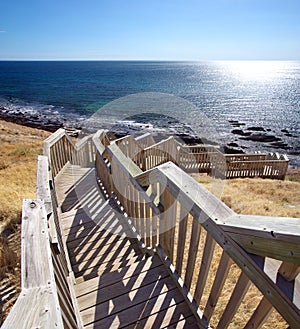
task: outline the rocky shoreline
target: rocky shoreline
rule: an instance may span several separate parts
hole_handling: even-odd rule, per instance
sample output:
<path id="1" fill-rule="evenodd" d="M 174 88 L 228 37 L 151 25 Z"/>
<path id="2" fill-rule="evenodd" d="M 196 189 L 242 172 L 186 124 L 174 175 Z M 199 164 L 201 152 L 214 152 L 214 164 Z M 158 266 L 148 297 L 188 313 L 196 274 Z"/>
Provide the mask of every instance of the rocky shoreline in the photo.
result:
<path id="1" fill-rule="evenodd" d="M 283 141 L 281 138 L 270 133 L 272 129 L 266 129 L 259 126 L 254 126 L 241 129 L 246 125 L 237 121 L 229 121 L 229 123 L 236 128 L 232 130 L 231 133 L 239 136 L 237 137 L 241 140 L 251 141 L 261 143 L 269 143 L 272 148 L 284 149 L 286 150 L 290 149 L 289 145 Z M 281 129 L 281 131 L 285 136 L 290 137 L 298 137 L 293 135 L 286 129 Z"/>
<path id="2" fill-rule="evenodd" d="M 27 112 L 15 111 L 11 111 L 5 108 L 0 106 L 0 119 L 17 124 L 29 127 L 43 130 L 51 132 L 54 132 L 60 128 L 66 129 L 71 136 L 77 137 L 80 131 L 80 129 L 72 127 L 66 126 L 62 121 L 57 118 L 52 119 L 46 116 L 47 115 L 42 115 L 38 113 L 34 113 L 34 114 Z"/>
<path id="3" fill-rule="evenodd" d="M 229 124 L 232 128 L 230 132 L 230 138 L 228 138 L 228 142 L 222 146 L 223 152 L 232 154 L 243 153 L 248 149 L 248 146 L 243 145 L 243 141 L 255 143 L 255 145 L 261 145 L 263 149 L 275 149 L 299 156 L 299 150 L 294 151 L 281 137 L 275 135 L 270 129 L 259 126 L 248 126 L 244 123 L 236 120 L 228 120 Z M 69 134 L 75 137 L 79 135 L 81 128 L 78 123 L 73 126 L 68 125 L 66 120 L 58 115 L 54 115 L 53 118 L 44 114 L 38 112 L 34 113 L 27 111 L 16 110 L 12 111 L 0 105 L 0 119 L 10 122 L 38 129 L 54 132 L 59 128 L 63 128 L 67 130 Z M 186 143 L 191 145 L 201 143 L 216 144 L 209 140 L 205 140 L 191 134 L 185 133 L 176 133 L 177 137 L 181 139 Z M 117 130 L 111 132 L 117 137 L 122 137 L 129 133 L 128 131 L 115 129 Z M 299 138 L 293 135 L 293 133 L 284 128 L 281 131 L 282 135 L 291 138 Z"/>

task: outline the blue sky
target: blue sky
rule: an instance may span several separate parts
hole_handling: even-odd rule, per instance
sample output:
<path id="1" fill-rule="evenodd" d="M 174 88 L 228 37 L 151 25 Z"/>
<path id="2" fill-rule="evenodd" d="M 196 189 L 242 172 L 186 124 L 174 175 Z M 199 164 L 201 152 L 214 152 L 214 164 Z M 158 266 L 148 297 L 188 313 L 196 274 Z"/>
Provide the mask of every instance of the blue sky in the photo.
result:
<path id="1" fill-rule="evenodd" d="M 14 0 L 0 0 L 0 59 L 100 59 L 176 60 L 300 60 L 300 0 L 150 0 Z"/>

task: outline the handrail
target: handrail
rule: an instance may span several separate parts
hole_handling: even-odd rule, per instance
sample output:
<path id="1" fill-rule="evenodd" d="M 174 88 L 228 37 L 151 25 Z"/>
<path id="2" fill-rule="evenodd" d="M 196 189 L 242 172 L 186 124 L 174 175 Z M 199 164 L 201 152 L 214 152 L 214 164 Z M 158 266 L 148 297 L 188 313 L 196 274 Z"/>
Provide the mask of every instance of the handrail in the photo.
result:
<path id="1" fill-rule="evenodd" d="M 125 155 L 133 160 L 136 165 L 145 171 L 167 162 L 172 161 L 185 171 L 195 173 L 207 173 L 220 178 L 225 178 L 229 179 L 233 178 L 256 177 L 279 179 L 284 179 L 288 168 L 289 161 L 286 155 L 280 155 L 276 153 L 224 154 L 219 149 L 217 146 L 207 145 L 184 145 L 171 136 L 156 143 L 152 143 L 148 146 L 139 143 L 139 137 L 135 138 L 129 135 L 114 141 Z M 141 140 L 145 139 L 149 139 L 148 133 L 140 137 Z"/>
<path id="2" fill-rule="evenodd" d="M 20 329 L 35 328 L 64 328 L 62 317 L 54 275 L 54 270 L 51 258 L 51 253 L 48 234 L 47 220 L 47 216 L 43 200 L 28 199 L 23 201 L 22 218 L 22 250 L 21 273 L 22 291 L 15 304 L 9 314 L 2 327 L 4 329 L 9 329 L 17 327 Z"/>
<path id="3" fill-rule="evenodd" d="M 135 138 L 135 139 L 137 142 L 143 149 L 152 145 L 155 144 L 155 141 L 151 133 L 146 133 L 142 135 Z"/>
<path id="4" fill-rule="evenodd" d="M 89 167 L 94 165 L 95 158 L 95 154 L 94 145 L 92 141 L 92 135 L 86 136 L 76 144 L 73 141 L 63 128 L 62 128 L 50 136 L 44 141 L 43 146 L 43 154 L 48 157 L 52 172 L 54 178 L 56 177 L 63 168 L 68 162 L 72 164 Z"/>
<path id="5" fill-rule="evenodd" d="M 282 315 L 292 327 L 300 320 L 299 309 L 294 300 L 285 294 L 284 287 L 288 277 L 280 283 L 273 282 L 267 274 L 268 268 L 262 269 L 258 256 L 265 260 L 270 257 L 284 262 L 278 273 L 283 273 L 287 262 L 295 264 L 291 271 L 289 285 L 294 285 L 296 275 L 299 271 L 300 249 L 300 232 L 298 228 L 299 220 L 291 219 L 278 219 L 278 225 L 267 218 L 262 217 L 242 216 L 238 217 L 231 209 L 226 206 L 175 165 L 169 162 L 144 172 L 122 153 L 116 145 L 110 145 L 109 150 L 112 166 L 112 180 L 116 179 L 120 184 L 113 185 L 113 189 L 121 205 L 127 213 L 143 243 L 157 250 L 166 264 L 172 265 L 179 277 L 183 278 L 183 286 L 189 290 L 193 283 L 192 279 L 195 275 L 196 253 L 201 235 L 201 227 L 207 231 L 202 263 L 200 270 L 193 297 L 197 306 L 202 303 L 204 288 L 208 280 L 208 273 L 216 243 L 223 248 L 223 256 L 219 262 L 219 271 L 224 276 L 233 260 L 241 269 L 242 273 L 227 307 L 219 321 L 220 327 L 230 322 L 237 309 L 229 305 L 235 303 L 236 294 L 239 290 L 242 298 L 246 293 L 252 281 L 261 291 L 263 295 Z M 203 313 L 195 309 L 195 314 L 199 315 L 203 324 L 211 318 L 215 308 L 210 306 L 209 297 L 214 299 L 214 306 L 217 301 L 225 280 L 219 280 L 217 275 Z M 146 211 L 148 205 L 141 196 L 145 188 L 151 196 L 151 200 L 155 200 L 153 207 L 156 211 Z M 187 258 L 182 250 L 186 248 L 187 240 L 188 220 L 192 226 L 191 239 L 188 245 L 189 252 Z M 293 223 L 294 232 L 281 228 L 284 220 L 288 223 Z M 252 226 L 255 219 L 262 223 L 265 218 L 268 224 L 261 228 Z M 244 225 L 234 225 L 234 218 L 241 218 Z M 249 320 L 249 325 L 257 318 L 254 314 Z M 248 234 L 249 239 L 242 243 L 242 239 Z M 138 188 L 135 181 L 139 183 L 143 189 Z M 177 222 L 178 214 L 183 221 Z M 262 306 L 258 305 L 256 309 L 260 311 Z M 178 241 L 177 251 L 174 241 Z M 269 243 L 269 247 L 261 248 Z M 225 255 L 229 256 L 225 263 Z M 237 305 L 243 301 L 241 297 Z M 260 321 L 266 320 L 264 316 Z"/>

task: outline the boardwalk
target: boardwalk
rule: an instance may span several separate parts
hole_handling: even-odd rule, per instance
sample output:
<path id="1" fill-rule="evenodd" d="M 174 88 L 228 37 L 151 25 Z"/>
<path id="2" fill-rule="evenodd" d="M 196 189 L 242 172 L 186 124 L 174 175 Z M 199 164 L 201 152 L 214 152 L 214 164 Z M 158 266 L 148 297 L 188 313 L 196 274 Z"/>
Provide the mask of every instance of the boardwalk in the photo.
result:
<path id="1" fill-rule="evenodd" d="M 57 178 L 55 184 L 59 203 L 63 212 L 61 218 L 70 258 L 76 280 L 75 293 L 82 320 L 85 328 L 198 328 L 195 318 L 165 266 L 157 255 L 149 256 L 142 253 L 135 240 L 126 234 L 129 230 L 123 217 L 112 200 L 106 201 L 97 184 L 94 169 L 68 165 Z"/>
<path id="2" fill-rule="evenodd" d="M 203 164 L 206 160 L 201 147 L 187 149 L 170 138 L 155 145 L 147 134 L 138 138 L 126 137 L 112 142 L 103 130 L 85 138 L 75 145 L 62 128 L 44 142 L 44 155 L 38 157 L 37 185 L 37 199 L 23 200 L 22 219 L 22 252 L 21 273 L 22 291 L 1 329 L 53 328 L 60 329 L 107 328 L 219 328 L 236 327 L 236 319 L 242 320 L 237 327 L 249 329 L 263 327 L 274 328 L 270 314 L 276 309 L 280 328 L 300 328 L 300 218 L 287 218 L 241 215 L 234 212 L 180 168 L 188 165 L 187 170 L 196 169 L 191 154 Z M 197 167 L 200 171 L 213 169 L 227 174 L 232 162 L 238 177 L 256 175 L 283 180 L 288 160 L 260 154 L 226 158 L 211 148 L 205 153 L 218 154 L 213 165 Z M 255 301 L 248 300 L 255 290 Z M 225 171 L 219 166 L 226 163 Z M 244 165 L 236 167 L 236 161 Z"/>

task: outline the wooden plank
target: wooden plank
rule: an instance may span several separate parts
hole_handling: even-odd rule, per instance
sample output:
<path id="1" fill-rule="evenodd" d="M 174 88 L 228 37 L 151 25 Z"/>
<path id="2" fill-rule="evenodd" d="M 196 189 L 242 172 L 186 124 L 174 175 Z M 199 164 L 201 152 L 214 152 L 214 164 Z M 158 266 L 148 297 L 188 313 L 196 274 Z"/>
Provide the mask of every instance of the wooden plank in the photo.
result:
<path id="1" fill-rule="evenodd" d="M 117 253 L 121 250 L 123 249 L 125 250 L 129 248 L 133 248 L 131 242 L 127 239 L 123 239 L 121 240 L 115 240 L 114 243 L 108 244 L 105 243 L 105 241 L 102 241 L 102 245 L 99 246 L 99 248 L 91 248 L 87 250 L 83 253 L 78 254 L 74 252 L 70 254 L 70 259 L 73 264 L 81 263 L 87 261 L 88 261 L 97 257 L 101 257 L 103 260 L 108 259 L 106 258 L 111 259 L 111 254 L 113 253 Z"/>
<path id="2" fill-rule="evenodd" d="M 244 328 L 245 329 L 251 329 L 255 328 L 256 329 L 260 329 L 265 322 L 268 318 L 272 311 L 272 306 L 269 302 L 265 297 L 263 297 L 256 309 Z"/>
<path id="3" fill-rule="evenodd" d="M 184 282 L 189 290 L 192 282 L 192 278 L 194 273 L 195 263 L 197 255 L 198 247 L 200 239 L 201 230 L 201 226 L 198 222 L 197 220 L 193 219 L 192 226 L 192 230 L 191 239 L 189 245 L 189 252 L 188 256 L 186 272 Z"/>
<path id="4" fill-rule="evenodd" d="M 92 267 L 100 267 L 105 266 L 105 264 L 110 262 L 115 261 L 118 259 L 126 259 L 130 257 L 131 256 L 135 256 L 138 254 L 136 249 L 135 251 L 132 246 L 130 246 L 126 248 L 119 248 L 119 250 L 113 251 L 109 254 L 105 255 L 107 257 L 103 259 L 102 255 L 97 255 L 93 258 L 87 260 L 81 261 L 82 262 L 76 264 L 75 262 L 73 265 L 73 270 L 75 273 L 82 272 Z"/>
<path id="5" fill-rule="evenodd" d="M 179 276 L 175 268 L 170 261 L 160 244 L 157 247 L 157 252 L 162 261 L 165 265 L 167 267 L 172 279 L 173 279 L 184 299 L 186 303 L 189 307 L 192 312 L 193 315 L 201 328 L 205 328 L 205 329 L 209 328 L 209 325 L 202 313 L 197 304 L 191 295 L 188 288 L 187 287 L 183 281 Z"/>
<path id="6" fill-rule="evenodd" d="M 50 189 L 49 180 L 50 180 L 49 173 L 49 168 L 48 157 L 44 156 L 38 156 L 37 174 L 36 191 L 37 199 L 45 200 L 44 201 L 44 202 L 47 214 L 49 214 L 53 211 L 52 209 L 52 205 Z"/>
<path id="7" fill-rule="evenodd" d="M 160 224 L 160 244 L 163 246 L 164 250 L 172 262 L 174 257 L 174 246 L 175 224 L 176 217 L 175 214 L 175 200 L 167 189 L 161 186 L 163 190 L 161 198 L 161 203 L 165 209 L 161 215 Z"/>
<path id="8" fill-rule="evenodd" d="M 103 274 L 99 277 L 96 277 L 86 281 L 80 283 L 74 286 L 77 298 L 83 295 L 88 294 L 95 290 L 101 289 L 105 287 L 110 286 L 123 280 L 135 277 L 142 273 L 158 267 L 163 264 L 157 255 L 156 256 L 150 257 L 140 261 L 129 266 L 123 267 L 114 271 L 107 273 Z"/>
<path id="9" fill-rule="evenodd" d="M 213 312 L 216 306 L 222 290 L 229 272 L 230 266 L 232 262 L 228 255 L 223 251 L 218 268 L 214 281 L 213 285 L 210 292 L 204 311 L 204 315 L 206 318 L 209 322 L 213 314 Z"/>
<path id="10" fill-rule="evenodd" d="M 250 281 L 246 275 L 242 272 L 238 280 L 234 290 L 223 314 L 218 324 L 217 328 L 219 329 L 223 329 L 227 328 L 239 307 L 250 285 Z"/>
<path id="11" fill-rule="evenodd" d="M 82 283 L 83 281 L 92 279 L 107 273 L 120 270 L 120 269 L 131 265 L 137 262 L 143 261 L 145 259 L 144 255 L 139 254 L 141 255 L 137 255 L 125 258 L 119 258 L 113 261 L 106 263 L 99 267 L 95 267 L 89 268 L 85 271 L 81 273 L 78 273 L 76 277 L 76 284 Z"/>
<path id="12" fill-rule="evenodd" d="M 102 303 L 110 301 L 112 299 L 122 295 L 125 295 L 131 291 L 139 289 L 142 287 L 154 282 L 155 283 L 160 278 L 168 278 L 169 274 L 167 270 L 164 266 L 158 266 L 160 267 L 153 268 L 141 273 L 139 273 L 132 277 L 128 277 L 124 279 L 120 278 L 120 280 L 104 287 L 99 286 L 98 290 L 94 290 L 87 294 L 82 295 L 77 298 L 78 304 L 81 311 Z M 175 286 L 172 280 L 169 281 L 173 284 L 172 287 L 174 288 Z M 101 284 L 101 277 L 98 279 Z M 138 293 L 138 291 L 135 292 Z"/>
<path id="13" fill-rule="evenodd" d="M 169 313 L 173 314 L 175 309 L 183 315 L 190 316 L 189 309 L 185 307 L 183 301 L 183 297 L 177 294 L 176 290 L 171 290 L 173 291 L 163 293 L 157 297 L 150 299 L 131 308 L 121 312 L 116 315 L 112 315 L 102 320 L 98 321 L 86 326 L 86 328 L 117 328 L 130 325 L 138 324 L 142 327 L 146 326 L 142 320 L 147 319 L 151 320 L 155 322 L 155 320 L 149 316 L 162 312 L 163 317 L 158 315 L 158 320 L 156 323 L 158 323 L 158 327 L 167 325 L 171 315 L 167 315 Z"/>
<path id="14" fill-rule="evenodd" d="M 85 244 L 88 244 L 93 242 L 96 240 L 100 239 L 104 239 L 108 237 L 117 236 L 121 238 L 125 238 L 129 235 L 126 234 L 130 232 L 128 230 L 128 232 L 124 230 L 123 226 L 120 224 L 116 226 L 111 228 L 111 230 L 107 230 L 102 228 L 101 227 L 96 230 L 93 231 L 93 234 L 79 237 L 75 240 L 73 240 L 69 242 L 67 240 L 67 245 L 69 250 L 72 249 L 79 251 L 78 250 L 83 248 Z"/>
<path id="15" fill-rule="evenodd" d="M 285 263 L 283 263 L 280 267 L 278 271 L 286 280 L 290 282 L 290 281 L 295 280 L 295 279 L 298 275 L 300 272 L 300 266 L 295 264 Z"/>
<path id="16" fill-rule="evenodd" d="M 58 301 L 53 303 L 53 292 L 46 286 L 41 287 L 34 287 L 22 289 L 21 293 L 5 321 L 0 328 L 5 329 L 17 328 L 19 329 L 38 328 L 55 328 L 62 329 L 64 328 L 61 315 L 60 314 L 60 306 L 57 310 Z"/>
<path id="17" fill-rule="evenodd" d="M 207 233 L 206 238 L 206 240 L 200 267 L 198 277 L 196 288 L 194 295 L 194 298 L 199 305 L 200 303 L 207 279 L 212 259 L 215 247 L 216 242 L 215 241 L 210 234 L 211 233 Z"/>
<path id="18" fill-rule="evenodd" d="M 287 236 L 284 236 L 282 240 L 280 236 L 274 238 L 264 233 L 259 231 L 255 232 L 249 230 L 237 229 L 233 228 L 233 229 L 229 231 L 236 231 L 233 233 L 226 230 L 234 241 L 235 241 L 248 252 L 254 254 L 265 257 L 269 257 L 286 262 L 293 263 L 300 265 L 300 243 L 294 242 L 292 235 L 290 241 L 286 241 Z M 276 221 L 275 217 L 273 221 Z M 239 230 L 239 233 L 235 232 Z"/>
<path id="19" fill-rule="evenodd" d="M 56 322 L 57 328 L 63 328 L 62 319 L 55 282 L 53 266 L 51 260 L 51 253 L 47 225 L 47 216 L 46 211 L 41 200 L 36 200 L 28 199 L 23 201 L 22 214 L 22 238 L 21 261 L 21 273 L 22 291 L 15 305 L 9 315 L 2 328 L 13 328 L 17 324 L 22 328 L 39 327 L 42 323 L 45 328 L 53 328 Z"/>
<path id="20" fill-rule="evenodd" d="M 169 292 L 174 289 L 176 289 L 174 283 L 170 277 L 166 276 L 167 277 L 160 277 L 153 281 L 131 290 L 125 293 L 112 298 L 107 302 L 101 303 L 89 308 L 82 311 L 81 314 L 84 323 L 86 324 L 98 321 L 112 315 L 118 316 L 123 310 L 129 309 L 128 311 L 135 306 L 143 303 L 147 303 L 148 298 L 155 298 L 164 293 Z M 135 321 L 137 314 L 132 314 Z M 99 290 L 97 294 L 101 294 L 101 290 Z"/>
<path id="21" fill-rule="evenodd" d="M 177 253 L 176 262 L 176 269 L 180 277 L 182 275 L 183 259 L 184 255 L 187 227 L 188 215 L 185 210 L 181 205 L 180 210 L 180 219 L 178 237 Z"/>
<path id="22" fill-rule="evenodd" d="M 51 264 L 47 262 L 48 258 L 51 254 L 49 245 L 49 241 L 47 225 L 47 216 L 45 210 L 42 205 L 42 201 L 32 200 L 28 199 L 23 201 L 22 214 L 22 240 L 21 261 L 22 267 L 21 272 L 22 276 L 21 280 L 22 284 L 22 288 L 29 288 L 39 286 L 47 285 L 50 278 L 53 278 Z M 46 246 L 43 248 L 40 246 Z"/>

